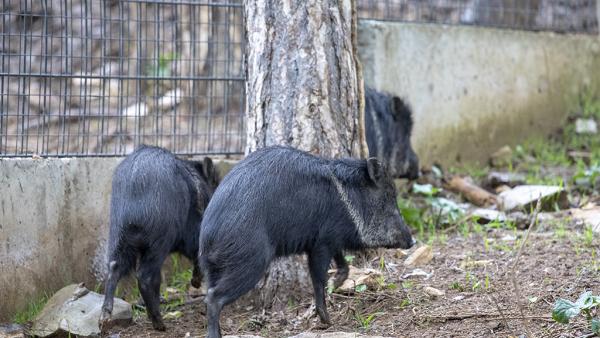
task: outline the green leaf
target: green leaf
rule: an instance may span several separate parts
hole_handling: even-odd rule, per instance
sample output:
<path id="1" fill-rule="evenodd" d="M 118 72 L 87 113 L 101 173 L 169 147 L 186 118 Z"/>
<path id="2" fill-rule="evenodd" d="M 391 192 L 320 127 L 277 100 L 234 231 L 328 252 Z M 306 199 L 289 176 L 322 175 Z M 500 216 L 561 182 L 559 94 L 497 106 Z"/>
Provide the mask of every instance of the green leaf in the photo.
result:
<path id="1" fill-rule="evenodd" d="M 600 320 L 596 318 L 593 318 L 591 321 L 591 328 L 594 333 L 599 334 L 600 334 Z"/>
<path id="2" fill-rule="evenodd" d="M 348 255 L 344 256 L 345 261 L 350 264 L 352 264 L 355 258 L 355 256 L 353 255 Z"/>
<path id="3" fill-rule="evenodd" d="M 422 185 L 415 183 L 414 183 L 412 187 L 412 191 L 415 193 L 421 194 L 426 196 L 430 196 L 430 197 L 435 195 L 441 190 L 435 187 L 434 187 L 430 184 L 426 184 Z"/>
<path id="4" fill-rule="evenodd" d="M 579 314 L 581 310 L 577 305 L 577 304 L 565 299 L 559 298 L 555 303 L 552 313 L 552 317 L 556 322 L 560 323 L 565 324 L 569 323 L 569 320 Z"/>
<path id="5" fill-rule="evenodd" d="M 583 293 L 579 296 L 579 297 L 575 303 L 576 306 L 580 308 L 584 308 L 586 305 L 587 304 L 592 301 L 592 293 L 591 291 L 587 291 Z"/>
<path id="6" fill-rule="evenodd" d="M 364 284 L 360 284 L 355 287 L 355 291 L 359 293 L 363 292 L 367 290 L 367 286 Z"/>

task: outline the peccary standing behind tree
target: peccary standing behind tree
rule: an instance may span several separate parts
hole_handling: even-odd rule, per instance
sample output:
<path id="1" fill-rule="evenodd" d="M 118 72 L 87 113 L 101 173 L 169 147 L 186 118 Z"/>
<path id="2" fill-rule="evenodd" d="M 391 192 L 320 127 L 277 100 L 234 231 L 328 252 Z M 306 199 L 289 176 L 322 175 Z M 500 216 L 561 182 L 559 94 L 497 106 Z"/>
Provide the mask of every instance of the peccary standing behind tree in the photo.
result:
<path id="1" fill-rule="evenodd" d="M 361 160 L 351 159 L 327 160 L 296 149 L 276 146 L 260 149 L 249 155 L 230 171 L 215 192 L 205 212 L 201 227 L 199 257 L 200 267 L 207 279 L 208 289 L 205 301 L 207 305 L 208 337 L 220 337 L 219 317 L 223 306 L 234 301 L 254 287 L 274 258 L 287 255 L 307 253 L 317 312 L 322 322 L 330 323 L 324 299 L 328 265 L 333 257 L 338 268 L 334 286 L 338 288 L 348 275 L 348 266 L 344 259 L 343 250 L 357 250 L 376 247 L 407 248 L 413 246 L 413 239 L 396 206 L 396 191 L 392 179 L 377 159 Z"/>
<path id="2" fill-rule="evenodd" d="M 114 293 L 119 280 L 137 266 L 137 281 L 148 315 L 155 329 L 165 330 L 159 308 L 159 294 L 162 264 L 170 253 L 177 252 L 192 260 L 194 265 L 192 285 L 199 288 L 202 278 L 197 265 L 199 229 L 203 213 L 219 181 L 217 173 L 210 158 L 205 158 L 202 162 L 181 160 L 164 148 L 141 146 L 123 160 L 116 169 L 113 176 L 111 202 L 108 259 L 108 273 L 105 290 L 105 297 L 100 320 L 100 327 L 105 330 L 113 308 Z"/>
<path id="3" fill-rule="evenodd" d="M 412 112 L 408 106 L 403 100 L 396 96 L 378 92 L 371 88 L 365 87 L 365 118 L 366 138 L 370 156 L 376 157 L 385 163 L 388 167 L 392 177 L 415 179 L 419 176 L 419 159 L 412 148 L 410 140 L 413 125 Z"/>

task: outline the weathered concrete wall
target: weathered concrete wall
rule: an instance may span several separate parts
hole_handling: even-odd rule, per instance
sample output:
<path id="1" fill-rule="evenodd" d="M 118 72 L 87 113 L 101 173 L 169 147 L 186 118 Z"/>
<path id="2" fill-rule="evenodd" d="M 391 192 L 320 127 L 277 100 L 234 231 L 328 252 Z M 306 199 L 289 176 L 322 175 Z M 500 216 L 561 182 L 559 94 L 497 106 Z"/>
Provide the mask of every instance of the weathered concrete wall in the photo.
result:
<path id="1" fill-rule="evenodd" d="M 104 272 L 104 259 L 108 232 L 109 204 L 113 170 L 123 158 L 16 159 L 0 159 L 0 322 L 12 318 L 14 312 L 24 309 L 28 303 L 40 297 L 46 292 L 50 295 L 59 288 L 74 282 L 84 282 L 92 289 Z M 228 170 L 232 162 L 220 161 L 216 164 L 223 173 Z"/>
<path id="2" fill-rule="evenodd" d="M 578 96 L 586 86 L 598 92 L 600 88 L 600 38 L 588 35 L 564 35 L 455 26 L 379 22 L 364 20 L 359 26 L 359 49 L 364 68 L 365 84 L 405 97 L 413 108 L 415 121 L 413 146 L 425 164 L 435 161 L 446 163 L 468 160 L 485 161 L 490 153 L 506 143 L 512 145 L 532 134 L 546 133 L 561 126 L 567 113 L 575 108 Z"/>

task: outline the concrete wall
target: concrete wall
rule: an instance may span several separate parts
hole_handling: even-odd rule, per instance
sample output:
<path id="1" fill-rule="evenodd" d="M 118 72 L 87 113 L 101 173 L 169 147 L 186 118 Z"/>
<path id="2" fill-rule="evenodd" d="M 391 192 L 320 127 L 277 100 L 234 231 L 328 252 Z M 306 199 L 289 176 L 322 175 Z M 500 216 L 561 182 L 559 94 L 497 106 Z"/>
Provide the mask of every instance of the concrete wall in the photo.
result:
<path id="1" fill-rule="evenodd" d="M 513 145 L 533 134 L 547 133 L 561 126 L 567 113 L 577 108 L 577 97 L 586 86 L 600 93 L 600 40 L 597 36 L 583 35 L 565 35 L 469 27 L 381 22 L 364 20 L 359 24 L 359 51 L 363 63 L 365 84 L 404 97 L 413 106 L 415 122 L 413 144 L 424 163 L 438 162 L 449 163 L 467 160 L 485 161 L 490 153 L 505 144 Z"/>
<path id="2" fill-rule="evenodd" d="M 123 158 L 14 159 L 0 159 L 0 322 L 11 319 L 15 311 L 23 310 L 28 303 L 42 296 L 46 292 L 50 295 L 61 287 L 74 282 L 84 282 L 92 289 L 103 275 L 105 268 L 104 261 L 108 228 L 109 203 L 113 170 Z M 221 172 L 226 172 L 233 162 L 218 161 L 217 166 Z"/>

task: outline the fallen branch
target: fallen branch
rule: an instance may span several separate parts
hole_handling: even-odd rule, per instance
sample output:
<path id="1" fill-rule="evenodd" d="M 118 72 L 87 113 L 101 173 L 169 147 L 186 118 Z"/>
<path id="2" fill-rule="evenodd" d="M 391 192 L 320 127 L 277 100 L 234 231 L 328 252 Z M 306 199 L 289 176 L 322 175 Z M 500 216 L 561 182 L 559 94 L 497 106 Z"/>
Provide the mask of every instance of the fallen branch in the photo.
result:
<path id="1" fill-rule="evenodd" d="M 492 194 L 480 187 L 465 179 L 458 176 L 454 176 L 449 181 L 445 182 L 445 188 L 460 194 L 465 198 L 474 204 L 478 206 L 488 206 L 497 203 L 497 199 L 495 195 Z"/>
<path id="2" fill-rule="evenodd" d="M 466 314 L 448 315 L 437 315 L 423 316 L 422 318 L 434 321 L 442 321 L 442 322 L 454 320 L 461 320 L 475 318 L 479 320 L 489 321 L 500 320 L 513 320 L 534 319 L 547 321 L 552 322 L 554 321 L 550 315 L 537 316 L 533 315 L 529 316 L 500 316 L 496 313 L 464 313 Z"/>

